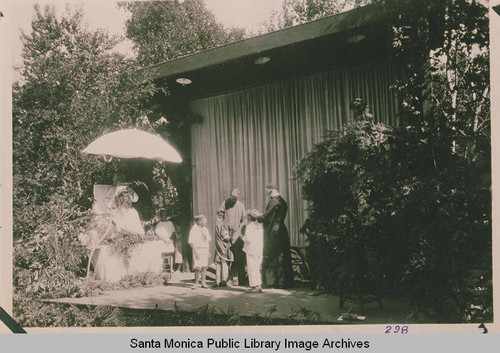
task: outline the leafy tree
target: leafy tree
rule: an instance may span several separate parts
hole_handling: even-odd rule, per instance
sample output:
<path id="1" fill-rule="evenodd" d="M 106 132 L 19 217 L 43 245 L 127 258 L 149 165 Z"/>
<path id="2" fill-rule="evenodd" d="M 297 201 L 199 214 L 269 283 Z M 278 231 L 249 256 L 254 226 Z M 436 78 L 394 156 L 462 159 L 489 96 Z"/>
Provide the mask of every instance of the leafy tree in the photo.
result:
<path id="1" fill-rule="evenodd" d="M 126 36 L 133 41 L 137 56 L 138 65 L 144 67 L 156 64 L 238 40 L 243 39 L 244 31 L 240 29 L 227 29 L 216 21 L 215 17 L 206 7 L 202 0 L 188 0 L 181 2 L 174 0 L 165 0 L 161 1 L 135 2 L 124 2 L 119 5 L 132 14 L 126 24 Z M 169 99 L 170 93 L 167 87 L 162 87 L 149 103 L 148 122 L 154 130 L 170 141 L 179 151 L 183 158 L 183 163 L 179 165 L 156 165 L 153 173 L 156 179 L 162 186 L 154 197 L 155 202 L 162 205 L 170 210 L 172 215 L 179 215 L 185 228 L 187 228 L 191 219 L 190 197 L 191 193 L 190 139 L 191 125 L 200 121 L 200 117 L 192 115 L 186 102 L 180 97 Z M 158 181 L 158 176 L 163 176 L 163 181 Z M 166 180 L 166 175 L 170 180 Z"/>
<path id="2" fill-rule="evenodd" d="M 22 81 L 14 85 L 14 174 L 16 178 L 16 198 L 26 198 L 26 204 L 41 204 L 49 200 L 50 196 L 62 190 L 73 190 L 78 201 L 83 202 L 90 196 L 88 188 L 97 171 L 102 170 L 102 163 L 98 160 L 82 156 L 80 152 L 91 140 L 114 126 L 131 125 L 134 116 L 140 116 L 140 105 L 153 91 L 152 87 L 139 85 L 132 78 L 133 63 L 112 51 L 118 40 L 101 31 L 89 32 L 82 23 L 82 11 L 77 9 L 73 14 L 68 11 L 62 19 L 58 20 L 53 9 L 47 7 L 44 11 L 35 5 L 35 18 L 32 24 L 32 34 L 23 34 L 23 65 L 20 72 Z"/>
<path id="3" fill-rule="evenodd" d="M 140 115 L 142 105 L 155 90 L 150 84 L 138 84 L 133 78 L 134 63 L 112 50 L 119 40 L 100 30 L 91 32 L 82 22 L 83 14 L 81 9 L 72 10 L 68 7 L 60 19 L 56 16 L 54 8 L 34 6 L 35 13 L 30 34 L 22 34 L 23 48 L 23 64 L 20 70 L 21 81 L 13 84 L 13 120 L 14 238 L 15 242 L 14 271 L 16 291 L 27 296 L 58 295 L 70 295 L 74 289 L 75 278 L 84 274 L 86 250 L 78 243 L 77 235 L 86 229 L 89 219 L 93 184 L 110 178 L 111 170 L 106 171 L 105 164 L 99 157 L 82 156 L 81 151 L 91 141 L 112 128 L 132 125 L 135 117 Z"/>
<path id="4" fill-rule="evenodd" d="M 342 12 L 350 9 L 354 7 L 365 5 L 371 2 L 370 0 L 283 0 L 280 10 L 273 12 L 268 20 L 264 22 L 264 28 L 268 32 L 290 27 Z"/>
<path id="5" fill-rule="evenodd" d="M 362 139 L 345 149 L 345 140 L 353 135 L 347 132 L 321 144 L 298 165 L 304 194 L 313 205 L 308 224 L 304 227 L 311 239 L 312 252 L 320 254 L 330 248 L 332 253 L 351 254 L 364 254 L 365 258 L 355 260 L 364 266 L 371 253 L 379 254 L 381 261 L 376 267 L 395 293 L 399 293 L 411 303 L 413 319 L 436 322 L 461 322 L 490 320 L 492 315 L 491 266 L 491 193 L 488 24 L 487 9 L 477 2 L 463 0 L 417 1 L 374 0 L 392 15 L 393 46 L 405 72 L 395 86 L 400 98 L 399 116 L 400 126 L 393 128 L 389 149 L 380 149 L 369 159 L 380 164 L 381 170 L 368 173 L 365 165 L 359 163 L 360 149 L 365 144 Z M 319 270 L 319 281 L 330 290 L 338 290 L 339 283 L 327 281 L 335 268 L 326 266 L 333 258 L 314 256 Z M 363 200 L 360 195 L 369 195 L 366 210 L 354 207 L 344 200 Z M 368 274 L 359 271 L 359 267 L 347 267 L 347 275 L 366 279 Z M 326 190 L 337 184 L 343 185 L 340 194 L 330 195 Z M 326 210 L 326 204 L 316 199 L 329 196 L 335 208 Z M 311 158 L 317 161 L 331 160 L 336 162 L 323 165 L 312 163 Z M 351 214 L 351 218 L 338 218 L 343 214 Z M 363 238 L 362 242 L 348 242 L 356 238 Z M 326 217 L 316 211 L 323 207 Z M 360 175 L 352 175 L 352 170 L 360 170 Z M 368 187 L 373 180 L 377 180 L 370 191 Z M 363 237 L 369 231 L 370 237 Z"/>
<path id="6" fill-rule="evenodd" d="M 382 237 L 378 223 L 381 216 L 389 212 L 387 204 L 391 194 L 387 171 L 390 167 L 388 151 L 391 128 L 363 119 L 345 126 L 324 142 L 318 144 L 300 161 L 295 170 L 301 181 L 303 197 L 311 203 L 308 212 L 309 218 L 301 230 L 307 234 L 310 244 L 309 258 L 314 280 L 329 291 L 338 294 L 374 294 L 382 289 L 385 278 L 381 275 L 392 265 L 384 266 L 390 249 L 384 246 L 389 242 Z"/>
<path id="7" fill-rule="evenodd" d="M 410 0 L 402 1 L 386 1 L 379 0 L 374 1 L 391 13 L 400 12 L 405 15 L 391 23 L 395 34 L 393 40 L 394 48 L 404 64 L 407 79 L 401 81 L 397 88 L 403 98 L 401 106 L 403 123 L 424 128 L 424 133 L 450 137 L 446 142 L 452 145 L 453 151 L 473 161 L 480 157 L 474 153 L 481 143 L 478 139 L 489 138 L 489 27 L 487 15 L 487 8 L 476 1 L 459 0 L 455 1 L 448 0 L 415 2 Z M 486 153 L 481 148 L 478 153 Z"/>
<path id="8" fill-rule="evenodd" d="M 134 47 L 137 52 L 137 58 L 139 63 L 144 66 L 149 66 L 231 42 L 242 39 L 244 31 L 240 29 L 226 29 L 216 21 L 215 17 L 206 7 L 202 0 L 187 0 L 183 2 L 176 0 L 161 0 L 163 1 L 131 2 L 124 2 L 119 5 L 131 13 L 131 17 L 126 21 L 126 36 L 134 42 Z"/>
<path id="9" fill-rule="evenodd" d="M 396 87 L 402 100 L 400 108 L 400 117 L 403 127 L 398 130 L 394 157 L 400 164 L 397 174 L 401 182 L 409 186 L 411 198 L 399 200 L 404 206 L 399 210 L 400 220 L 414 243 L 410 264 L 406 269 L 401 284 L 405 293 L 415 305 L 415 313 L 439 320 L 483 320 L 491 315 L 491 287 L 479 294 L 474 288 L 487 288 L 491 278 L 491 207 L 489 75 L 489 29 L 486 7 L 476 1 L 457 0 L 425 1 L 384 1 L 374 1 L 390 12 L 403 13 L 391 23 L 394 35 L 393 42 L 395 50 L 404 65 L 405 74 Z M 474 318 L 470 312 L 470 305 L 482 307 Z M 474 280 L 471 269 L 483 274 Z"/>

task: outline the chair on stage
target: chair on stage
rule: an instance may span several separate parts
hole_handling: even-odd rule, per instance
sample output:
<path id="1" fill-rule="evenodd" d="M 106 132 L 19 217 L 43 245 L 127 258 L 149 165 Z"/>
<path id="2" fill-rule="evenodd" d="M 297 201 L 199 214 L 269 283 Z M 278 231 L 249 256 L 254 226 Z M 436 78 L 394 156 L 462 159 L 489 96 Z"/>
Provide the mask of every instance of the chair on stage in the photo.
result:
<path id="1" fill-rule="evenodd" d="M 167 272 L 170 274 L 172 274 L 174 269 L 174 252 L 166 252 L 162 253 L 162 269 L 161 267 L 162 272 Z"/>

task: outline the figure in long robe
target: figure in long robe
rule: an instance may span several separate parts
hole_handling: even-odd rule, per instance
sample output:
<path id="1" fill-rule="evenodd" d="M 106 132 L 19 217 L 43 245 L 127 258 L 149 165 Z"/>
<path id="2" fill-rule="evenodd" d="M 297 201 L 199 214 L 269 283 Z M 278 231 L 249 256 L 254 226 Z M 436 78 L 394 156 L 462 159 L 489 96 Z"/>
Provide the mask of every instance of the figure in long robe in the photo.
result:
<path id="1" fill-rule="evenodd" d="M 229 279 L 228 284 L 237 285 L 242 285 L 242 282 L 246 280 L 246 270 L 245 272 L 246 258 L 243 250 L 243 242 L 241 238 L 242 227 L 244 226 L 246 213 L 245 211 L 245 207 L 241 201 L 239 201 L 240 193 L 239 189 L 236 188 L 232 190 L 230 197 L 223 202 L 217 211 L 223 214 L 224 227 L 228 230 L 232 245 L 231 250 L 234 256 L 234 260 L 229 271 Z"/>
<path id="2" fill-rule="evenodd" d="M 224 216 L 221 212 L 217 212 L 217 217 L 215 233 L 215 252 L 214 261 L 216 264 L 216 282 L 215 287 L 219 286 L 223 287 L 227 286 L 227 282 L 229 274 L 229 269 L 234 259 L 231 247 L 232 246 L 231 239 L 228 229 L 224 226 Z"/>
<path id="3" fill-rule="evenodd" d="M 264 225 L 264 255 L 262 267 L 263 281 L 265 287 L 272 288 L 289 288 L 293 287 L 293 272 L 291 259 L 290 242 L 288 231 L 284 222 L 288 209 L 287 203 L 279 194 L 278 188 L 275 184 L 271 184 L 266 187 L 266 192 L 269 198 L 265 213 L 261 218 Z"/>

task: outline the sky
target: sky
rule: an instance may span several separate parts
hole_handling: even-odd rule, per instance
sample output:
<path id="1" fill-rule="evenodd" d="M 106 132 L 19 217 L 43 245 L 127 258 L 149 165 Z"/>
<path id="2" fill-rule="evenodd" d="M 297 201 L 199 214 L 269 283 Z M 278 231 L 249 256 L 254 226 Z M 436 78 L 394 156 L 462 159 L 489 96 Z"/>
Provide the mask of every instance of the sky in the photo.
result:
<path id="1" fill-rule="evenodd" d="M 21 55 L 22 48 L 20 40 L 21 31 L 30 33 L 30 26 L 34 13 L 33 7 L 34 3 L 43 4 L 54 4 L 59 14 L 64 11 L 65 4 L 82 5 L 86 16 L 85 20 L 92 29 L 102 28 L 113 34 L 125 34 L 125 21 L 128 15 L 125 10 L 116 8 L 116 0 L 38 0 L 0 0 L 3 16 L 10 16 L 11 30 L 10 36 L 11 40 L 12 60 L 13 65 L 22 64 Z M 214 14 L 219 21 L 227 27 L 243 27 L 250 31 L 256 30 L 261 23 L 269 18 L 273 10 L 279 10 L 282 0 L 204 0 L 207 6 Z M 131 52 L 131 42 L 125 42 L 116 49 L 126 54 Z"/>

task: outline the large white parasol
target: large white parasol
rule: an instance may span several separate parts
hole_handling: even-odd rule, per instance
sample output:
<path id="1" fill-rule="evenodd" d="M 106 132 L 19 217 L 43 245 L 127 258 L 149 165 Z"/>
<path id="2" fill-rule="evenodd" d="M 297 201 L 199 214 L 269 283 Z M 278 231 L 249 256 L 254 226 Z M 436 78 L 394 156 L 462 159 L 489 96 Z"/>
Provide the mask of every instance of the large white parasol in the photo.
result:
<path id="1" fill-rule="evenodd" d="M 82 153 L 106 156 L 111 156 L 119 158 L 142 158 L 166 162 L 181 163 L 182 159 L 178 152 L 166 141 L 158 135 L 135 129 L 126 129 L 106 134 L 98 138 L 85 148 Z"/>
<path id="2" fill-rule="evenodd" d="M 166 141 L 158 135 L 135 129 L 125 129 L 106 134 L 96 139 L 81 152 L 87 154 L 101 155 L 105 157 L 110 156 L 129 159 L 134 158 L 141 158 L 166 162 L 181 163 L 182 159 L 178 152 Z M 101 238 L 94 244 L 89 257 L 87 268 L 87 277 L 89 279 L 91 259 L 97 247 L 108 235 L 111 230 L 113 222 L 110 220 L 107 230 Z"/>

